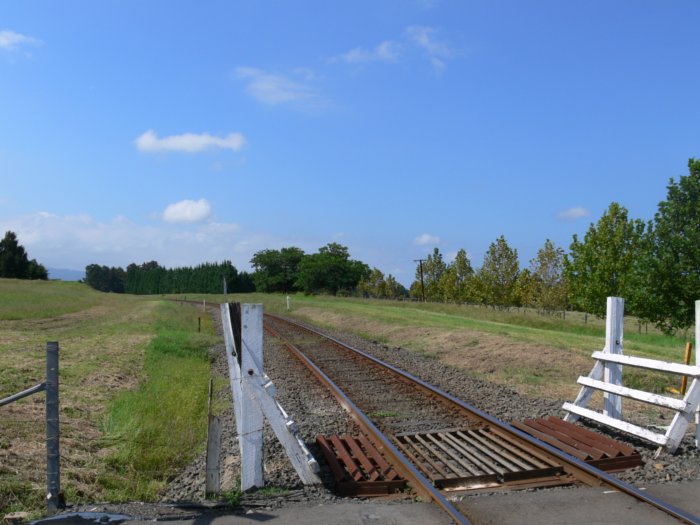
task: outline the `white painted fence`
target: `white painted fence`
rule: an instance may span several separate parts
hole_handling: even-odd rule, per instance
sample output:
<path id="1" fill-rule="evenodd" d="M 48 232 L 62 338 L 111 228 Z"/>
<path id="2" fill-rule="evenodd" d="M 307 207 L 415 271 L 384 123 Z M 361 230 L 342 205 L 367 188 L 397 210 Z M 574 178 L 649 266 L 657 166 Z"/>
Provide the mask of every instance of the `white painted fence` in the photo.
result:
<path id="1" fill-rule="evenodd" d="M 664 448 L 672 453 L 677 449 L 694 415 L 696 423 L 695 445 L 698 446 L 700 441 L 699 409 L 700 401 L 700 360 L 698 356 L 698 344 L 700 340 L 700 301 L 696 301 L 696 365 L 694 366 L 641 358 L 623 355 L 623 333 L 624 299 L 609 296 L 607 306 L 606 333 L 606 344 L 603 352 L 595 352 L 591 355 L 596 362 L 588 377 L 579 377 L 578 382 L 582 387 L 574 403 L 564 403 L 563 408 L 569 412 L 564 420 L 574 422 L 581 416 L 660 445 L 656 455 Z M 679 374 L 693 379 L 683 399 L 679 399 L 628 388 L 622 386 L 622 365 Z M 622 420 L 622 397 L 677 411 L 665 434 L 658 433 L 643 427 Z M 601 391 L 605 394 L 603 414 L 586 408 L 594 391 Z"/>
<path id="2" fill-rule="evenodd" d="M 220 308 L 228 363 L 236 423 L 239 440 L 241 464 L 241 491 L 256 487 L 261 488 L 264 484 L 263 461 L 263 415 L 269 422 L 277 438 L 285 450 L 303 484 L 321 484 L 318 474 L 319 470 L 318 463 L 300 438 L 295 424 L 274 398 L 275 394 L 274 384 L 263 372 L 263 309 L 261 304 L 243 304 L 241 310 L 241 349 L 236 348 L 228 303 L 223 303 Z"/>

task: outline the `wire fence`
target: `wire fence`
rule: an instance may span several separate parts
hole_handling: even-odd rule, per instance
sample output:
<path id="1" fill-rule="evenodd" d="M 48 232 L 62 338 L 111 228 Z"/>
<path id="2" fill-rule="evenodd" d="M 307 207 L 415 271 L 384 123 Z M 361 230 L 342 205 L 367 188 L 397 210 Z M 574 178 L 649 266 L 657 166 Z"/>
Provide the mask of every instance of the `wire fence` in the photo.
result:
<path id="1" fill-rule="evenodd" d="M 59 342 L 48 342 L 46 348 L 46 381 L 0 400 L 0 407 L 7 406 L 41 392 L 45 392 L 45 407 L 43 421 L 41 417 L 28 417 L 25 409 L 18 413 L 11 409 L 3 409 L 2 428 L 3 432 L 0 443 L 0 452 L 4 460 L 1 475 L 13 475 L 12 465 L 22 466 L 22 459 L 13 457 L 16 453 L 13 449 L 26 450 L 36 449 L 40 442 L 32 436 L 41 435 L 42 422 L 45 429 L 47 495 L 46 496 L 48 514 L 53 515 L 63 506 L 60 485 L 60 452 L 59 411 Z M 10 447 L 9 438 L 11 434 L 15 441 L 21 441 L 18 447 Z M 19 428 L 25 432 L 7 432 L 8 428 Z"/>

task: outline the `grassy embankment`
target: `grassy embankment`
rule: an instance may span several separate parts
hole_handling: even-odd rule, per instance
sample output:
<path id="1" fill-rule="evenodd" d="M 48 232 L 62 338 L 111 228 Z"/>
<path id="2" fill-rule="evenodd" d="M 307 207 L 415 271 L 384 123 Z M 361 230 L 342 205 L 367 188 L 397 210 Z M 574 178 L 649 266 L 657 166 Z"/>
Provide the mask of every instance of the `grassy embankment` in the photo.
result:
<path id="1" fill-rule="evenodd" d="M 0 398 L 44 380 L 46 341 L 57 340 L 60 345 L 60 364 L 62 487 L 69 501 L 152 499 L 173 472 L 202 448 L 206 422 L 206 396 L 209 374 L 207 350 L 216 340 L 210 320 L 196 309 L 182 307 L 153 298 L 99 293 L 77 283 L 20 281 L 0 279 Z M 44 395 L 39 394 L 0 409 L 0 513 L 16 510 L 39 512 L 44 509 L 45 461 L 43 414 Z M 202 333 L 197 333 L 197 319 L 203 316 Z"/>
<path id="2" fill-rule="evenodd" d="M 572 400 L 578 391 L 576 380 L 579 375 L 587 375 L 592 367 L 591 352 L 604 348 L 605 320 L 575 312 L 567 312 L 566 318 L 540 315 L 535 310 L 515 309 L 504 311 L 474 306 L 325 297 L 311 297 L 298 294 L 292 297 L 292 308 L 288 315 L 328 328 L 352 332 L 391 347 L 402 347 L 458 367 L 466 373 L 513 388 L 520 393 L 557 400 Z M 625 319 L 625 335 L 624 350 L 626 354 L 679 362 L 683 359 L 685 338 L 664 336 L 652 327 L 640 327 L 636 319 L 630 317 Z M 624 381 L 628 386 L 662 392 L 669 386 L 679 387 L 680 378 L 658 373 L 640 371 L 630 367 L 624 371 Z M 267 311 L 286 314 L 286 303 L 284 295 L 249 294 L 240 296 L 230 295 L 229 300 L 264 303 Z M 223 296 L 189 295 L 189 299 L 221 301 Z"/>

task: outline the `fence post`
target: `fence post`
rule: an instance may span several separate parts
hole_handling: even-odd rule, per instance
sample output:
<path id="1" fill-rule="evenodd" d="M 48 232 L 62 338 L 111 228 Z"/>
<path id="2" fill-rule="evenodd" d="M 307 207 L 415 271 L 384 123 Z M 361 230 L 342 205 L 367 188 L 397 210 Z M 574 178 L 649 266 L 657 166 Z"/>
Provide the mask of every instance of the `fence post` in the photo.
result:
<path id="1" fill-rule="evenodd" d="M 263 414 L 260 406 L 248 395 L 244 395 L 242 401 L 242 422 L 239 436 L 242 441 L 241 458 L 241 490 L 244 491 L 254 487 L 262 488 L 264 483 L 263 466 Z M 262 379 L 263 345 L 263 310 L 261 304 L 243 304 L 241 310 L 241 375 L 243 381 L 256 379 L 259 383 Z"/>
<path id="2" fill-rule="evenodd" d="M 624 303 L 624 299 L 617 297 L 607 297 L 607 303 L 605 352 L 613 354 L 623 354 Z M 604 407 L 603 414 L 618 419 L 622 419 L 622 407 L 621 396 L 605 392 L 604 395 Z M 603 381 L 622 387 L 622 365 L 614 363 L 605 363 Z"/>
<path id="3" fill-rule="evenodd" d="M 62 505 L 60 498 L 60 460 L 59 437 L 59 357 L 59 347 L 58 342 L 48 342 L 46 360 L 46 437 L 47 459 L 47 511 L 49 515 L 55 514 Z"/>
<path id="4" fill-rule="evenodd" d="M 205 498 L 212 494 L 218 494 L 220 491 L 220 480 L 219 469 L 221 433 L 221 419 L 212 413 L 213 388 L 213 379 L 210 379 L 209 387 L 208 406 L 208 426 L 207 439 L 206 464 Z"/>
<path id="5" fill-rule="evenodd" d="M 700 366 L 700 300 L 695 301 L 695 350 L 696 358 L 695 362 L 696 366 Z M 696 412 L 695 417 L 696 429 L 695 444 L 696 448 L 700 448 L 700 405 Z"/>

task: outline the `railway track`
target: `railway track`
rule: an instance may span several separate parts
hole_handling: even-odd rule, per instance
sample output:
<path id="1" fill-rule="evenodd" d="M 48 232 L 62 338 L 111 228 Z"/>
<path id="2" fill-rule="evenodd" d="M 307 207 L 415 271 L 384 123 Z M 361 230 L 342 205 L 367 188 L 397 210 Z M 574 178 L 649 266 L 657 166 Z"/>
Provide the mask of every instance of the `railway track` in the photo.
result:
<path id="1" fill-rule="evenodd" d="M 315 330 L 278 316 L 265 314 L 265 330 L 275 337 L 323 383 L 328 387 L 362 430 L 418 495 L 437 504 L 457 523 L 470 523 L 449 500 L 447 494 L 462 491 L 505 489 L 573 484 L 583 484 L 617 491 L 657 509 L 683 523 L 700 525 L 699 519 L 537 439 L 394 367 Z"/>

